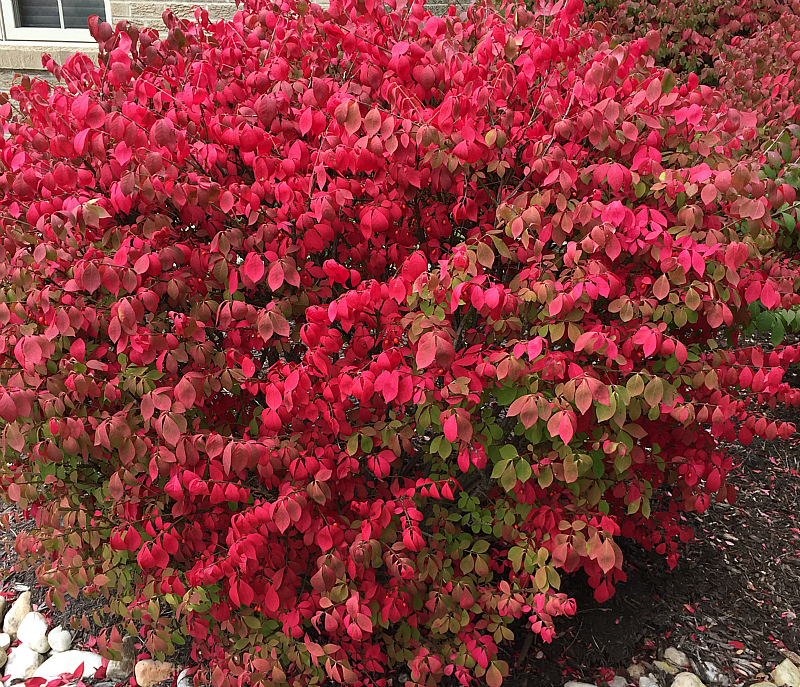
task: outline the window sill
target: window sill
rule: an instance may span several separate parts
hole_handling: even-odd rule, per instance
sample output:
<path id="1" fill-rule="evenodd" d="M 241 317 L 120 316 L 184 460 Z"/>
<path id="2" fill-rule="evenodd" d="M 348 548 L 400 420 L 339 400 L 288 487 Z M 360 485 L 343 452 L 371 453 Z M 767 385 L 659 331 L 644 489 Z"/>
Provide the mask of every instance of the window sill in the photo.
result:
<path id="1" fill-rule="evenodd" d="M 7 40 L 0 42 L 0 69 L 20 70 L 21 74 L 27 71 L 43 71 L 41 57 L 42 53 L 49 53 L 57 62 L 62 63 L 77 52 L 83 52 L 93 59 L 96 55 L 97 47 L 96 43 L 90 42 L 60 41 L 45 42 L 41 41 Z"/>

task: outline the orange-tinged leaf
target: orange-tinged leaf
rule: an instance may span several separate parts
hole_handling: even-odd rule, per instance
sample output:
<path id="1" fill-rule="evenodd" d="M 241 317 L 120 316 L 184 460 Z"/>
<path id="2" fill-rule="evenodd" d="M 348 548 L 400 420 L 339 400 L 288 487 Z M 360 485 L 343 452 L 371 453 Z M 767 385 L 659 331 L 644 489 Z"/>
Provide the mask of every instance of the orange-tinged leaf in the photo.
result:
<path id="1" fill-rule="evenodd" d="M 670 288 L 668 279 L 666 275 L 662 275 L 662 276 L 658 278 L 654 284 L 653 289 L 653 294 L 660 300 L 662 300 L 668 296 Z"/>
<path id="2" fill-rule="evenodd" d="M 586 380 L 584 380 L 579 385 L 575 395 L 575 402 L 577 407 L 581 414 L 585 414 L 591 407 L 593 398 L 592 397 L 592 392 L 590 387 Z"/>
<path id="3" fill-rule="evenodd" d="M 499 687 L 502 685 L 503 679 L 502 675 L 499 669 L 496 667 L 494 662 L 492 662 L 487 670 L 485 678 L 487 683 L 490 687 Z"/>
<path id="4" fill-rule="evenodd" d="M 616 557 L 614 549 L 611 540 L 607 538 L 600 545 L 597 557 L 597 561 L 604 573 L 608 573 L 615 565 Z"/>
<path id="5" fill-rule="evenodd" d="M 114 473 L 109 480 L 109 495 L 116 501 L 120 501 L 124 494 L 124 487 L 118 473 Z"/>
<path id="6" fill-rule="evenodd" d="M 717 198 L 718 190 L 712 182 L 703 187 L 701 194 L 702 201 L 706 204 L 710 204 L 714 202 Z"/>

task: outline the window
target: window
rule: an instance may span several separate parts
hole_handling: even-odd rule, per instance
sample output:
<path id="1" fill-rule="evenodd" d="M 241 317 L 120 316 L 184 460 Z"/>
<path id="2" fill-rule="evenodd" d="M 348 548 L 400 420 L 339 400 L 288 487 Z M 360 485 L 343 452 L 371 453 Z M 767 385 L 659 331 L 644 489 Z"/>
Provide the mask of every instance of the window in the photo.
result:
<path id="1" fill-rule="evenodd" d="M 65 41 L 92 41 L 87 24 L 89 15 L 98 15 L 101 21 L 107 20 L 108 14 L 105 0 L 0 0 L 0 4 L 5 32 L 5 37 L 12 40 L 31 40 L 52 42 Z"/>

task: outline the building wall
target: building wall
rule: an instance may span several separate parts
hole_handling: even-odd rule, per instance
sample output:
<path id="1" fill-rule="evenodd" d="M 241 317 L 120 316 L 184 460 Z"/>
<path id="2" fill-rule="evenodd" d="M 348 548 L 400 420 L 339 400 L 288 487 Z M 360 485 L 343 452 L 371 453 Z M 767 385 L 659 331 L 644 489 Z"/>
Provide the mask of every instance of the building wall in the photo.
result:
<path id="1" fill-rule="evenodd" d="M 14 81 L 17 74 L 26 74 L 54 81 L 53 77 L 42 67 L 41 55 L 48 52 L 57 62 L 62 63 L 69 57 L 77 52 L 83 52 L 95 60 L 97 52 L 95 43 L 48 43 L 25 41 L 0 41 L 0 91 L 7 91 Z M 128 0 L 110 0 L 111 20 L 112 26 L 122 20 L 128 20 L 138 26 L 149 26 L 163 32 L 165 28 L 162 19 L 162 13 L 168 7 L 180 18 L 193 18 L 192 2 L 179 2 Z M 236 10 L 235 0 L 213 0 L 209 2 L 200 3 L 209 11 L 211 19 L 232 18 Z"/>

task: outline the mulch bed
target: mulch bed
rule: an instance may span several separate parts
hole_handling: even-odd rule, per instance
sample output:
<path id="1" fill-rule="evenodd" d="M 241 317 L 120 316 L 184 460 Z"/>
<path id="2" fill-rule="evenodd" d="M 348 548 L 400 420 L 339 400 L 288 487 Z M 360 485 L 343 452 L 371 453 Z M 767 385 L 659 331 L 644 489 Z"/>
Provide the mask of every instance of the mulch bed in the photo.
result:
<path id="1" fill-rule="evenodd" d="M 630 663 L 651 662 L 670 644 L 683 650 L 693 661 L 695 672 L 709 684 L 748 685 L 765 679 L 774 666 L 794 651 L 800 653 L 800 572 L 800 436 L 784 441 L 755 441 L 748 448 L 737 443 L 729 447 L 739 463 L 728 479 L 740 491 L 735 504 L 715 504 L 703 515 L 689 514 L 684 522 L 693 528 L 697 538 L 685 546 L 676 568 L 670 572 L 664 560 L 629 542 L 622 544 L 627 582 L 618 584 L 616 595 L 602 605 L 595 602 L 584 579 L 577 575 L 567 580 L 563 590 L 577 599 L 578 611 L 574 620 L 558 624 L 559 636 L 549 645 L 534 642 L 523 665 L 515 669 L 514 684 L 547 687 L 561 687 L 568 679 L 585 680 L 603 685 L 604 669 L 612 669 L 624 676 Z M 787 409 L 772 414 L 800 426 L 800 409 Z M 719 669 L 718 675 L 703 674 L 706 660 Z"/>

